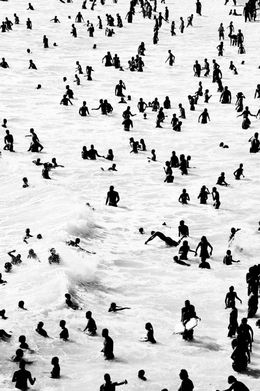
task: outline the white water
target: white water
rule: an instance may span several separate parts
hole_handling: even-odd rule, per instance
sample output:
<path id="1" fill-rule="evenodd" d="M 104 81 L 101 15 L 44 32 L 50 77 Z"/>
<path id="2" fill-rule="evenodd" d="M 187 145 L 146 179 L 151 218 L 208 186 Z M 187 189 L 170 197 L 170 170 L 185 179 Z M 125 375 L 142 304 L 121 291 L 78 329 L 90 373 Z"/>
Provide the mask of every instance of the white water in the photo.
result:
<path id="1" fill-rule="evenodd" d="M 259 109 L 259 102 L 253 98 L 255 88 L 259 81 L 257 54 L 259 50 L 259 23 L 244 23 L 242 18 L 227 16 L 231 5 L 224 7 L 224 1 L 206 0 L 202 2 L 202 18 L 195 15 L 195 2 L 188 0 L 180 2 L 167 1 L 171 17 L 179 27 L 179 17 L 194 14 L 194 27 L 175 37 L 169 36 L 170 24 L 164 24 L 159 34 L 159 45 L 152 45 L 153 22 L 135 14 L 132 26 L 124 22 L 124 29 L 115 28 L 116 34 L 113 38 L 104 36 L 104 30 L 96 30 L 93 38 L 89 38 L 85 26 L 77 24 L 78 39 L 70 36 L 71 24 L 78 11 L 96 25 L 99 14 L 105 26 L 105 13 L 127 15 L 128 1 L 119 0 L 117 5 L 108 0 L 105 7 L 98 5 L 94 11 L 81 10 L 81 0 L 74 0 L 74 4 L 63 4 L 55 0 L 33 2 L 36 11 L 26 11 L 27 2 L 11 0 L 0 3 L 0 20 L 18 14 L 22 25 L 13 26 L 13 31 L 0 35 L 0 52 L 10 65 L 10 69 L 0 69 L 0 116 L 8 119 L 8 126 L 15 139 L 15 155 L 3 150 L 1 160 L 1 229 L 0 258 L 1 271 L 8 258 L 7 252 L 14 249 L 22 254 L 23 264 L 2 277 L 9 283 L 1 288 L 0 308 L 6 308 L 8 320 L 1 320 L 0 327 L 14 332 L 10 343 L 1 343 L 0 364 L 0 383 L 3 390 L 14 389 L 10 379 L 17 366 L 8 360 L 18 347 L 18 336 L 24 334 L 35 354 L 25 356 L 35 362 L 29 369 L 37 379 L 33 390 L 96 390 L 102 384 L 104 373 L 109 372 L 113 380 L 129 379 L 125 390 L 176 390 L 180 382 L 178 376 L 180 368 L 186 368 L 198 391 L 210 391 L 227 388 L 227 376 L 232 374 L 230 340 L 226 337 L 229 313 L 224 308 L 224 296 L 232 283 L 244 303 L 239 306 L 239 319 L 247 314 L 246 270 L 258 261 L 260 247 L 257 229 L 259 217 L 259 155 L 250 155 L 248 139 L 259 129 L 259 120 L 253 119 L 251 129 L 241 130 L 241 118 L 236 118 L 235 105 L 222 106 L 212 78 L 201 78 L 204 89 L 208 88 L 213 95 L 208 106 L 211 122 L 202 126 L 196 121 L 205 106 L 200 100 L 195 112 L 190 112 L 187 97 L 197 90 L 199 79 L 193 77 L 192 67 L 195 60 L 216 58 L 224 74 L 223 85 L 228 85 L 233 95 L 233 102 L 238 91 L 243 91 L 252 113 Z M 210 271 L 198 269 L 199 260 L 191 258 L 192 267 L 187 268 L 174 264 L 171 259 L 179 250 L 168 248 L 159 240 L 143 245 L 150 231 L 155 228 L 176 239 L 178 223 L 182 218 L 190 226 L 189 244 L 194 249 L 202 235 L 206 235 L 214 248 Z M 185 299 L 190 299 L 202 321 L 196 329 L 194 343 L 183 342 L 181 336 L 172 334 Z M 123 67 L 136 52 L 141 40 L 147 45 L 144 73 L 124 72 L 102 66 L 101 60 L 108 50 L 119 55 Z M 217 58 L 218 28 L 221 21 L 227 27 L 231 19 L 236 29 L 241 28 L 245 36 L 246 55 L 237 55 L 237 47 L 230 47 L 226 38 L 224 58 Z M 135 106 L 141 96 L 148 102 L 157 96 L 161 104 L 167 94 L 173 103 L 162 129 L 155 129 L 155 114 L 148 110 L 148 118 L 145 122 Z M 184 178 L 176 168 L 174 184 L 164 184 L 163 162 L 170 157 L 172 151 L 192 155 L 190 175 Z M 119 79 L 123 79 L 132 98 L 131 110 L 138 115 L 133 118 L 134 128 L 130 133 L 123 132 L 121 114 L 126 105 L 119 105 L 113 90 Z M 230 187 L 219 189 L 222 204 L 220 210 L 213 209 L 211 199 L 208 205 L 199 205 L 197 196 L 203 183 L 211 189 L 221 171 L 225 171 Z M 89 146 L 93 143 L 102 156 L 110 147 L 114 151 L 118 172 L 102 172 L 99 167 L 108 168 L 111 164 L 103 160 L 85 161 L 79 156 L 83 145 Z M 260 336 L 256 328 L 250 367 L 253 375 L 235 375 L 253 391 L 257 391 Z M 107 98 L 114 108 L 113 116 L 105 118 L 95 110 L 88 119 L 80 117 L 77 112 L 84 99 L 90 108 L 97 107 L 100 98 Z M 159 163 L 147 163 L 149 153 L 129 154 L 128 138 L 145 139 L 148 150 L 155 148 Z M 51 182 L 41 178 L 41 169 L 30 162 L 39 155 L 44 162 L 55 156 L 64 167 L 51 172 Z M 115 362 L 105 362 L 100 352 L 103 343 L 101 329 L 108 327 L 115 344 Z M 227 249 L 228 235 L 232 226 L 242 228 L 231 247 L 234 258 L 242 262 L 226 268 L 221 261 Z M 187 118 L 183 123 L 183 130 L 180 134 L 171 130 L 170 119 L 181 101 L 185 105 Z M 84 66 L 91 64 L 95 71 L 92 83 L 80 75 L 82 86 L 73 84 L 76 59 Z M 24 137 L 33 126 L 44 147 L 43 154 L 26 153 L 31 139 Z M 80 331 L 86 324 L 85 311 L 90 309 L 97 324 L 99 336 L 90 338 Z M 119 192 L 121 199 L 118 209 L 105 206 L 106 193 L 112 183 Z M 83 254 L 65 246 L 64 242 L 76 236 L 82 238 L 82 245 L 97 255 Z M 141 344 L 138 339 L 145 335 L 144 324 L 149 321 L 153 324 L 157 345 Z M 85 310 L 77 312 L 64 308 L 64 294 L 69 291 Z M 62 379 L 49 379 L 51 357 L 58 355 L 60 359 Z M 67 83 L 72 87 L 76 98 L 71 108 L 59 105 Z M 67 321 L 71 342 L 65 343 L 58 340 L 60 319 Z M 62 266 L 49 266 L 48 250 L 54 246 L 62 257 Z M 33 332 L 40 319 L 53 339 L 47 341 Z M 106 312 L 112 301 L 132 308 L 116 315 Z M 182 188 L 186 188 L 192 200 L 188 206 L 182 206 L 177 201 Z M 242 161 L 246 178 L 239 182 L 234 180 L 232 173 Z M 32 239 L 27 246 L 22 240 L 28 226 L 33 235 L 42 234 L 43 240 Z M 168 48 L 172 50 L 177 59 L 174 68 L 165 63 Z M 148 383 L 139 383 L 136 372 L 142 368 L 146 371 Z M 38 254 L 41 264 L 26 258 L 30 247 Z M 234 76 L 228 68 L 231 59 L 237 67 L 239 75 Z M 23 299 L 29 312 L 18 311 L 17 302 Z M 45 33 L 49 39 L 50 49 L 43 49 L 42 38 Z M 22 189 L 22 176 L 28 176 L 30 188 Z M 28 70 L 29 58 L 37 64 L 38 71 Z M 34 30 L 26 30 L 25 21 L 30 16 Z M 218 147 L 221 140 L 231 147 L 223 150 Z M 49 22 L 56 14 L 60 20 L 60 25 Z M 145 238 L 138 234 L 141 225 L 146 230 Z M 237 12 L 242 12 L 242 0 L 238 1 Z M 87 201 L 94 207 L 95 211 L 86 206 Z M 255 318 L 248 321 L 254 328 Z M 42 90 L 34 89 L 40 82 Z M 172 228 L 162 227 L 164 221 Z M 51 46 L 57 41 L 57 49 Z M 96 42 L 97 50 L 91 49 Z"/>

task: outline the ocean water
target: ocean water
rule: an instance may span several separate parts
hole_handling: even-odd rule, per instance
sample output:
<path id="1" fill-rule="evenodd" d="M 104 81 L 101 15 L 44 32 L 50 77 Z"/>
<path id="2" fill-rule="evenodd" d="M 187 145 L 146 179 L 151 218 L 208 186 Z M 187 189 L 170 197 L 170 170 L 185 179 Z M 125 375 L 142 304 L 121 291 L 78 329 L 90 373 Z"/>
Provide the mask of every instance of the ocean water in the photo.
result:
<path id="1" fill-rule="evenodd" d="M 246 98 L 245 103 L 254 114 L 259 108 L 259 102 L 254 97 L 255 86 L 260 82 L 257 55 L 259 48 L 259 22 L 244 24 L 243 17 L 229 17 L 230 3 L 226 6 L 216 0 L 202 0 L 202 17 L 195 15 L 195 1 L 167 1 L 171 19 L 179 26 L 179 18 L 194 14 L 193 26 L 174 37 L 170 37 L 170 24 L 164 23 L 159 33 L 159 45 L 152 45 L 153 20 L 143 20 L 137 11 L 132 26 L 124 20 L 130 2 L 106 0 L 106 6 L 97 5 L 94 11 L 81 9 L 81 0 L 67 5 L 55 0 L 33 2 L 36 11 L 27 11 L 27 1 L 10 0 L 0 3 L 0 21 L 17 13 L 21 24 L 8 33 L 0 33 L 0 52 L 10 65 L 9 69 L 0 69 L 0 119 L 8 118 L 8 127 L 15 138 L 14 153 L 3 151 L 0 159 L 1 171 L 0 215 L 1 221 L 0 270 L 8 283 L 1 287 L 0 308 L 6 308 L 7 320 L 0 320 L 0 327 L 13 334 L 9 343 L 0 342 L 0 388 L 5 391 L 13 389 L 12 375 L 18 366 L 10 361 L 19 345 L 17 340 L 22 333 L 35 353 L 25 353 L 26 358 L 34 363 L 28 368 L 37 379 L 31 390 L 53 390 L 78 391 L 99 389 L 105 373 L 110 373 L 114 381 L 128 380 L 125 390 L 176 390 L 180 383 L 178 375 L 181 368 L 187 368 L 196 390 L 209 391 L 227 388 L 227 377 L 232 373 L 252 391 L 258 390 L 260 337 L 253 318 L 248 321 L 255 331 L 255 340 L 248 374 L 234 374 L 232 368 L 230 341 L 227 337 L 229 313 L 224 307 L 225 295 L 230 285 L 234 286 L 243 303 L 238 305 L 239 319 L 247 315 L 247 291 L 245 275 L 249 267 L 259 262 L 258 256 L 260 248 L 258 228 L 260 200 L 259 195 L 259 155 L 250 155 L 248 139 L 259 129 L 259 119 L 252 119 L 251 129 L 243 130 L 234 106 L 236 93 L 242 90 Z M 183 218 L 190 228 L 189 244 L 194 250 L 203 234 L 214 247 L 210 270 L 198 269 L 199 259 L 191 254 L 189 268 L 174 264 L 172 259 L 178 252 L 178 248 L 169 248 L 157 239 L 145 245 L 151 230 L 158 230 L 177 240 L 179 222 Z M 216 85 L 208 78 L 194 78 L 192 67 L 197 58 L 202 65 L 204 58 L 217 60 L 223 73 L 223 83 L 232 91 L 232 105 L 220 105 Z M 122 15 L 124 26 L 111 39 L 95 26 L 94 38 L 89 38 L 85 24 L 77 24 L 78 39 L 69 34 L 78 11 L 82 12 L 84 19 L 97 24 L 97 15 L 101 16 L 105 28 L 105 13 Z M 180 318 L 181 309 L 186 299 L 190 299 L 202 320 L 196 329 L 194 342 L 188 343 L 172 333 Z M 155 128 L 156 114 L 148 109 L 146 121 L 136 108 L 138 100 L 152 101 L 157 96 L 161 104 L 167 94 L 170 98 L 172 106 L 161 129 Z M 189 175 L 184 177 L 174 168 L 174 184 L 164 184 L 164 162 L 169 159 L 173 150 L 192 157 Z M 114 88 L 120 78 L 126 83 L 126 95 L 130 95 L 134 127 L 129 133 L 123 131 L 121 114 L 127 105 L 118 104 L 119 98 L 114 96 Z M 230 187 L 219 187 L 221 206 L 219 210 L 213 209 L 211 196 L 207 205 L 200 205 L 197 197 L 203 184 L 211 190 L 222 170 Z M 106 155 L 108 148 L 113 149 L 118 172 L 106 171 L 112 164 L 102 158 L 92 161 L 81 160 L 82 145 L 89 147 L 92 143 L 101 155 Z M 105 117 L 93 110 L 88 118 L 80 117 L 77 111 L 85 99 L 89 108 L 97 107 L 101 98 L 110 101 L 114 109 L 112 115 Z M 240 27 L 245 37 L 246 54 L 238 55 L 236 47 L 230 46 L 226 27 L 232 19 L 236 32 Z M 195 112 L 190 112 L 187 96 L 197 90 L 200 80 L 213 96 L 206 106 L 201 98 Z M 145 41 L 144 73 L 130 72 L 126 67 L 141 41 Z M 41 168 L 31 163 L 38 156 L 44 163 L 55 157 L 64 167 L 50 171 L 51 182 L 41 178 Z M 103 339 L 100 333 L 104 327 L 109 329 L 114 345 L 115 361 L 105 361 L 102 355 Z M 94 68 L 93 82 L 80 75 L 82 85 L 78 86 L 73 82 L 77 60 Z M 230 267 L 223 265 L 222 260 L 228 248 L 228 239 L 231 227 L 241 228 L 230 247 L 234 258 L 241 262 Z M 170 123 L 171 115 L 178 112 L 179 102 L 185 107 L 187 118 L 180 133 L 173 132 Z M 14 249 L 22 255 L 23 262 L 8 275 L 3 272 L 5 262 L 9 260 L 7 252 Z M 85 313 L 91 309 L 98 328 L 98 336 L 90 337 L 81 332 L 86 324 Z M 108 51 L 120 57 L 125 72 L 103 66 L 101 60 Z M 31 140 L 25 137 L 33 127 L 45 149 L 39 154 L 27 152 Z M 106 194 L 110 185 L 114 185 L 121 197 L 118 208 L 105 206 Z M 130 154 L 129 140 L 131 136 L 138 140 L 144 138 L 148 150 L 137 155 Z M 150 345 L 139 341 L 145 334 L 145 322 L 152 322 L 157 345 Z M 224 57 L 217 58 L 218 28 L 221 21 L 225 25 Z M 67 83 L 74 90 L 73 106 L 66 107 L 59 105 Z M 50 379 L 52 356 L 60 357 L 61 380 Z M 88 254 L 66 246 L 65 242 L 77 236 L 81 238 L 82 246 L 95 254 Z M 65 307 L 64 295 L 68 291 L 84 310 L 74 311 Z M 60 319 L 66 320 L 71 340 L 66 343 L 59 340 Z M 53 246 L 61 256 L 61 265 L 48 265 L 49 250 Z M 45 340 L 34 331 L 39 321 L 44 321 L 44 327 L 52 338 Z M 117 313 L 107 313 L 112 301 L 132 309 Z M 207 106 L 211 120 L 207 125 L 198 124 L 198 116 Z M 183 188 L 187 189 L 191 199 L 189 205 L 178 204 L 178 198 Z M 233 173 L 240 163 L 244 164 L 245 179 L 234 181 Z M 173 67 L 165 64 L 168 48 L 177 56 Z M 137 378 L 138 369 L 145 369 L 148 381 L 141 383 Z M 23 240 L 25 228 L 30 228 L 33 236 L 26 245 Z M 31 247 L 37 253 L 40 262 L 26 258 Z M 43 49 L 42 38 L 45 33 L 49 39 L 50 49 Z M 238 68 L 238 76 L 228 70 L 231 59 Z M 149 162 L 150 151 L 155 148 L 158 162 Z M 24 300 L 27 311 L 17 310 L 18 300 Z M 26 30 L 25 21 L 30 16 L 34 30 Z M 33 59 L 38 71 L 28 70 L 29 59 Z M 22 189 L 22 179 L 28 177 L 30 188 Z M 238 0 L 237 12 L 242 13 L 244 1 Z M 229 145 L 229 149 L 222 149 L 218 146 L 221 141 Z M 57 14 L 60 24 L 49 22 Z M 138 227 L 144 227 L 145 235 L 139 235 Z M 158 10 L 164 11 L 165 4 L 158 4 Z M 43 240 L 35 239 L 38 233 L 42 234 Z M 2 140 L 6 132 L 1 128 Z"/>

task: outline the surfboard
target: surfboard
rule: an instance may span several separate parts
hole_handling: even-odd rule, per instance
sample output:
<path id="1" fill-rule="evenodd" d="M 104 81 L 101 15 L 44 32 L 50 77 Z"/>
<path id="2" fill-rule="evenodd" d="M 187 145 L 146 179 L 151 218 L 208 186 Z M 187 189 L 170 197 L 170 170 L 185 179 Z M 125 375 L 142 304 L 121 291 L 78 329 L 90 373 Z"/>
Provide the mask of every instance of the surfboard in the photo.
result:
<path id="1" fill-rule="evenodd" d="M 189 331 L 190 330 L 194 328 L 198 325 L 198 320 L 196 318 L 192 318 L 186 323 L 185 328 L 182 322 L 178 322 L 175 327 L 174 330 L 174 334 L 183 334 L 185 330 L 185 329 Z"/>

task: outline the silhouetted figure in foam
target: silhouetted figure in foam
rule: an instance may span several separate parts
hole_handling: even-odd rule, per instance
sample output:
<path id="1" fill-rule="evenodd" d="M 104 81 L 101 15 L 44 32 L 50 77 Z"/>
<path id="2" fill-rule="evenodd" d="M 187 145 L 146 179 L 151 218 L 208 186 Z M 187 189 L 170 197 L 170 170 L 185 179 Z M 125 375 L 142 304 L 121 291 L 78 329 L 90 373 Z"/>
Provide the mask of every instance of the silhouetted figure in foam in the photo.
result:
<path id="1" fill-rule="evenodd" d="M 234 289 L 234 286 L 230 286 L 225 298 L 225 308 L 232 308 L 235 304 L 235 300 L 237 299 L 242 305 L 242 301 L 237 295 L 237 294 Z"/>
<path id="2" fill-rule="evenodd" d="M 186 329 L 186 325 L 192 318 L 199 319 L 200 319 L 196 314 L 195 307 L 191 304 L 189 300 L 187 300 L 185 301 L 185 305 L 181 310 L 181 321 L 183 324 L 185 328 L 183 335 L 183 339 L 188 340 L 193 340 L 193 336 L 194 330 L 192 329 L 188 330 Z"/>
<path id="3" fill-rule="evenodd" d="M 192 391 L 194 388 L 193 382 L 189 379 L 189 377 L 188 373 L 186 369 L 181 369 L 179 376 L 182 381 L 181 386 L 180 386 L 178 391 Z"/>
<path id="4" fill-rule="evenodd" d="M 55 357 L 52 358 L 51 363 L 53 366 L 53 368 L 51 372 L 51 378 L 58 379 L 60 378 L 60 371 L 59 358 L 55 356 Z"/>
<path id="5" fill-rule="evenodd" d="M 100 386 L 100 391 L 115 391 L 116 387 L 122 385 L 127 384 L 127 380 L 125 380 L 121 382 L 112 382 L 111 379 L 110 375 L 106 373 L 104 376 L 105 383 Z"/>
<path id="6" fill-rule="evenodd" d="M 109 310 L 108 308 L 108 312 L 116 312 L 121 311 L 127 309 L 132 309 L 129 307 L 122 307 L 115 304 L 117 303 L 113 302 L 110 305 Z"/>
<path id="7" fill-rule="evenodd" d="M 114 189 L 114 186 L 110 186 L 108 193 L 107 192 L 106 204 L 107 206 L 107 204 L 111 206 L 117 207 L 117 205 L 120 199 L 118 192 L 117 193 Z"/>
<path id="8" fill-rule="evenodd" d="M 92 336 L 96 335 L 97 329 L 96 323 L 92 316 L 92 312 L 91 311 L 87 311 L 86 314 L 86 318 L 88 321 L 86 326 L 83 331 L 83 332 L 87 331 L 88 334 Z"/>
<path id="9" fill-rule="evenodd" d="M 106 328 L 102 330 L 102 336 L 104 339 L 104 346 L 101 352 L 103 352 L 105 359 L 105 360 L 109 360 L 114 359 L 114 355 L 113 350 L 114 344 L 112 339 L 109 335 L 109 332 L 107 328 Z"/>
<path id="10" fill-rule="evenodd" d="M 12 381 L 16 383 L 15 386 L 16 388 L 22 391 L 28 390 L 28 380 L 32 386 L 35 382 L 36 380 L 35 376 L 33 379 L 31 373 L 25 369 L 25 361 L 21 360 L 19 366 L 20 369 L 19 370 L 14 372 L 13 376 Z"/>
<path id="11" fill-rule="evenodd" d="M 195 256 L 197 256 L 197 253 L 200 248 L 200 258 L 207 259 L 212 255 L 213 249 L 212 245 L 209 243 L 206 237 L 207 236 L 202 236 L 200 241 L 197 246 L 195 252 Z M 207 250 L 210 249 L 210 252 Z"/>
<path id="12" fill-rule="evenodd" d="M 43 329 L 44 324 L 43 322 L 39 322 L 35 331 L 40 335 L 46 338 L 48 338 L 49 337 L 45 329 Z"/>
<path id="13" fill-rule="evenodd" d="M 181 242 L 183 238 L 183 237 L 179 240 L 177 242 L 171 238 L 166 236 L 161 232 L 157 231 L 151 231 L 151 235 L 150 238 L 147 239 L 145 243 L 146 244 L 152 240 L 157 237 L 166 243 L 166 245 L 173 247 L 177 247 Z"/>

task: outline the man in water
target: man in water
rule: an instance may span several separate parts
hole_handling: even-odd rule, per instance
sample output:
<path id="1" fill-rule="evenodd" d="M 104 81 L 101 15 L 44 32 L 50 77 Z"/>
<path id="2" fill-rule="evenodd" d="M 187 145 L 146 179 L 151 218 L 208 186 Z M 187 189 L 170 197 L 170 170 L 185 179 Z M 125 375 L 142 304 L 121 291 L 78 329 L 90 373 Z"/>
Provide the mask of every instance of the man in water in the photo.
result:
<path id="1" fill-rule="evenodd" d="M 76 238 L 74 242 L 73 240 L 66 241 L 66 243 L 68 246 L 72 246 L 77 248 L 81 250 L 91 254 L 96 254 L 93 252 L 91 252 L 83 248 L 79 245 L 80 241 L 80 238 Z"/>
<path id="2" fill-rule="evenodd" d="M 243 383 L 239 381 L 233 376 L 229 376 L 228 379 L 228 384 L 230 384 L 230 387 L 223 391 L 249 391 L 248 387 Z"/>
<path id="3" fill-rule="evenodd" d="M 32 385 L 35 383 L 36 379 L 37 378 L 32 378 L 31 373 L 25 369 L 25 361 L 22 360 L 19 365 L 19 370 L 14 372 L 12 380 L 12 382 L 16 382 L 15 387 L 20 390 L 24 391 L 28 389 L 27 381 L 29 380 L 30 384 Z"/>
<path id="4" fill-rule="evenodd" d="M 107 206 L 107 204 L 111 206 L 117 207 L 117 203 L 119 202 L 120 198 L 118 192 L 114 191 L 114 186 L 110 186 L 108 193 L 107 192 L 106 204 Z"/>
<path id="5" fill-rule="evenodd" d="M 163 241 L 169 246 L 173 247 L 177 247 L 180 243 L 184 237 L 183 235 L 180 240 L 176 242 L 172 238 L 168 237 L 165 236 L 162 232 L 156 231 L 151 231 L 151 236 L 149 237 L 145 243 L 146 244 L 152 240 L 156 237 L 157 237 Z"/>

